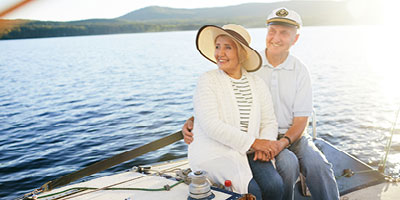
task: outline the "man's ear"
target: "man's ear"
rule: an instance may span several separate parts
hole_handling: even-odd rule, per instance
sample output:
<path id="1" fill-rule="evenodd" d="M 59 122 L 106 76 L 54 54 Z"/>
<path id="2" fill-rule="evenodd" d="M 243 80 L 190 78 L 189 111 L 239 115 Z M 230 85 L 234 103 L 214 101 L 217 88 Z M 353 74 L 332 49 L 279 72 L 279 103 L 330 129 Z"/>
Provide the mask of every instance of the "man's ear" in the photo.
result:
<path id="1" fill-rule="evenodd" d="M 300 35 L 301 34 L 296 34 L 295 38 L 292 45 L 293 45 L 297 42 Z"/>

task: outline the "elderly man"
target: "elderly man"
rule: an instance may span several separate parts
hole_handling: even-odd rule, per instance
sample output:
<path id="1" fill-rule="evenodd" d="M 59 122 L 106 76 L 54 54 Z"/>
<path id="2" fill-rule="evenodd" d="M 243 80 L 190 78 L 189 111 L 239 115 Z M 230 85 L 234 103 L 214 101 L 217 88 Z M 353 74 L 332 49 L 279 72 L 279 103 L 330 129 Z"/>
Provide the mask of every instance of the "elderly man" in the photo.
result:
<path id="1" fill-rule="evenodd" d="M 299 175 L 299 163 L 301 172 L 306 178 L 306 183 L 314 199 L 322 200 L 339 199 L 339 194 L 337 184 L 333 174 L 332 167 L 323 154 L 318 150 L 310 137 L 304 133 L 308 123 L 308 118 L 312 113 L 312 93 L 310 76 L 307 67 L 297 58 L 290 54 L 290 49 L 297 41 L 299 37 L 298 29 L 303 25 L 300 16 L 294 11 L 284 8 L 278 8 L 269 15 L 266 22 L 268 30 L 266 41 L 266 49 L 260 52 L 263 65 L 258 71 L 252 72 L 262 78 L 269 87 L 274 105 L 274 109 L 279 128 L 278 141 L 269 141 L 269 147 L 273 156 L 276 160 L 276 166 L 279 173 L 282 177 L 285 185 L 285 194 L 284 199 L 293 199 L 294 195 L 293 190 L 295 183 Z M 193 135 L 190 131 L 193 127 L 193 117 L 185 123 L 183 128 L 184 140 L 188 145 L 194 140 Z M 262 157 L 261 160 L 269 161 L 270 157 Z"/>

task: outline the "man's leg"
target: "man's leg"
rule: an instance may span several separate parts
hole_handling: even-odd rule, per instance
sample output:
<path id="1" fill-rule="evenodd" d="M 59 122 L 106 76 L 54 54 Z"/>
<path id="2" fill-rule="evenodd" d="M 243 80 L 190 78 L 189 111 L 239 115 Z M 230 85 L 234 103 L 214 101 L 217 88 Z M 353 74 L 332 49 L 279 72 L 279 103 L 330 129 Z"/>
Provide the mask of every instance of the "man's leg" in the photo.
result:
<path id="1" fill-rule="evenodd" d="M 294 199 L 294 188 L 297 178 L 298 180 L 299 174 L 299 163 L 297 158 L 295 154 L 292 152 L 286 149 L 285 149 L 279 153 L 275 158 L 276 162 L 276 167 L 278 172 L 281 176 L 283 180 L 284 188 L 284 193 L 283 200 L 290 200 Z"/>
<path id="2" fill-rule="evenodd" d="M 271 162 L 256 161 L 253 160 L 254 156 L 254 153 L 248 155 L 248 161 L 251 168 L 251 170 L 253 174 L 253 178 L 257 183 L 259 186 L 261 190 L 263 199 L 267 200 L 268 199 L 274 199 L 278 200 L 282 199 L 284 191 L 283 186 L 283 182 L 281 177 L 273 166 Z"/>
<path id="3" fill-rule="evenodd" d="M 313 199 L 324 200 L 338 200 L 339 196 L 338 187 L 333 173 L 332 166 L 327 160 L 325 156 L 318 149 L 313 142 L 310 136 L 305 135 L 295 142 L 293 144 L 289 149 L 295 153 L 299 161 L 301 173 L 306 177 L 306 184 L 309 189 Z"/>

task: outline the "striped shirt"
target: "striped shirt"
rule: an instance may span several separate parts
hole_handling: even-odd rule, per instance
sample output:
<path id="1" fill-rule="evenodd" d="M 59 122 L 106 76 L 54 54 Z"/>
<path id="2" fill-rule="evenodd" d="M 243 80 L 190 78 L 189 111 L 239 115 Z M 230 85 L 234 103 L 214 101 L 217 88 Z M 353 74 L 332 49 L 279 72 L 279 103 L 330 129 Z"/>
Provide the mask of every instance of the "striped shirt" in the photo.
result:
<path id="1" fill-rule="evenodd" d="M 244 74 L 240 79 L 236 79 L 230 78 L 232 85 L 233 90 L 236 98 L 239 110 L 240 120 L 240 127 L 241 131 L 246 132 L 247 134 L 250 114 L 252 102 L 252 95 L 249 83 L 247 78 Z"/>

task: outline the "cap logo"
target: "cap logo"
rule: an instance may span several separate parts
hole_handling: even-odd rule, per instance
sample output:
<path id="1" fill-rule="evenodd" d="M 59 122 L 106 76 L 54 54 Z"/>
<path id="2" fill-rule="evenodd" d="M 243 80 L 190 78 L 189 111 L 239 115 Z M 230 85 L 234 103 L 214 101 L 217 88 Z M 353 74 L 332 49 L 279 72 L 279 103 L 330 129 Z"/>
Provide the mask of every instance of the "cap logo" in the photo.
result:
<path id="1" fill-rule="evenodd" d="M 276 14 L 277 16 L 281 17 L 285 17 L 289 14 L 287 10 L 283 9 L 281 9 L 277 11 Z"/>

